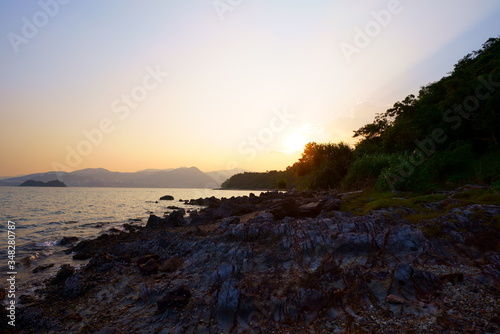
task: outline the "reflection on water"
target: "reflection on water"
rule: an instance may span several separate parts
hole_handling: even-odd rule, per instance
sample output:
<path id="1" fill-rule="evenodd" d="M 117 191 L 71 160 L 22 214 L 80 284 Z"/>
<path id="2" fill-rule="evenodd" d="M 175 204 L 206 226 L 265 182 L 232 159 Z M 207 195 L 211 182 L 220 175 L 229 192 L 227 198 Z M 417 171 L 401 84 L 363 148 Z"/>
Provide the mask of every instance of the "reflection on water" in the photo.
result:
<path id="1" fill-rule="evenodd" d="M 174 206 L 187 209 L 193 209 L 179 200 L 214 196 L 218 198 L 247 195 L 251 191 L 232 191 L 201 189 L 113 188 L 71 188 L 0 187 L 0 216 L 2 224 L 0 231 L 5 236 L 0 238 L 0 255 L 5 261 L 0 261 L 0 269 L 4 273 L 7 259 L 6 228 L 8 219 L 16 223 L 16 259 L 18 275 L 21 285 L 26 289 L 35 289 L 34 280 L 38 281 L 55 273 L 63 263 L 79 266 L 84 263 L 80 261 L 73 261 L 70 255 L 63 253 L 69 247 L 57 244 L 64 237 L 75 236 L 80 239 L 93 238 L 114 228 L 122 231 L 124 223 L 141 226 L 145 224 L 150 214 L 162 215 L 170 210 L 167 206 Z M 33 275 L 32 270 L 40 266 L 46 266 L 53 263 L 54 266 Z M 172 195 L 175 201 L 159 201 L 160 196 Z M 257 195 L 261 192 L 253 192 Z"/>

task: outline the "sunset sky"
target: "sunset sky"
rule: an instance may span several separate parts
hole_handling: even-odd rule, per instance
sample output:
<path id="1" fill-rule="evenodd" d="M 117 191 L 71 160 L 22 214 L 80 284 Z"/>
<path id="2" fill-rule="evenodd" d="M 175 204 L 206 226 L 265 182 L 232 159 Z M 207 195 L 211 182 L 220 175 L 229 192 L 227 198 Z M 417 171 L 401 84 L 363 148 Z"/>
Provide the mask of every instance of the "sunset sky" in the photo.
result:
<path id="1" fill-rule="evenodd" d="M 205 172 L 237 167 L 257 171 L 284 169 L 298 158 L 304 144 L 310 141 L 323 142 L 353 141 L 352 132 L 372 120 L 376 112 L 382 112 L 409 94 L 417 94 L 420 87 L 445 76 L 457 61 L 471 51 L 479 49 L 488 38 L 500 36 L 500 0 L 467 1 L 463 0 L 375 1 L 213 0 L 132 1 L 128 0 L 86 1 L 51 0 L 23 1 L 5 0 L 0 3 L 0 155 L 0 176 L 12 176 L 60 169 L 67 171 L 93 167 L 125 172 L 151 168 L 170 168 L 196 166 Z"/>

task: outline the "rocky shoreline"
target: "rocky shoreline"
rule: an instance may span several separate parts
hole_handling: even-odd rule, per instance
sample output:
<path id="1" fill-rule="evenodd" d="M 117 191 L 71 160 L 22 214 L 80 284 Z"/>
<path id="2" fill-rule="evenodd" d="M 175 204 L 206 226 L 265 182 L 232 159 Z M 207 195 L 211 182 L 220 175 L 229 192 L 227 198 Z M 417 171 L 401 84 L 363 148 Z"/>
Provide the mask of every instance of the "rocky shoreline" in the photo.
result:
<path id="1" fill-rule="evenodd" d="M 180 210 L 162 217 L 150 216 L 146 227 L 126 226 L 127 231 L 103 235 L 93 240 L 82 241 L 68 249 L 75 259 L 89 260 L 86 266 L 79 270 L 62 264 L 56 276 L 47 281 L 44 288 L 19 298 L 16 332 L 4 326 L 4 333 L 364 333 L 500 333 L 500 264 L 498 220 L 500 216 L 500 206 L 472 204 L 459 206 L 434 217 L 425 217 L 417 221 L 407 218 L 420 214 L 414 208 L 392 207 L 357 215 L 340 210 L 341 195 L 329 192 L 269 192 L 260 194 L 228 199 L 207 198 L 189 201 L 207 208 L 188 214 Z M 450 199 L 427 204 L 429 209 L 439 212 Z"/>

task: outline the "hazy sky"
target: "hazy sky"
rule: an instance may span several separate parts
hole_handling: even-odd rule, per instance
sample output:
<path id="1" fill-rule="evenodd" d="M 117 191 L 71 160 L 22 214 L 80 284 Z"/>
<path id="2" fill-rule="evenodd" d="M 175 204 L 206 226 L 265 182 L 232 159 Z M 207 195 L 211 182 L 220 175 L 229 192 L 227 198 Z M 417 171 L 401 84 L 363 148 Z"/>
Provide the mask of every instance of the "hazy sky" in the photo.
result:
<path id="1" fill-rule="evenodd" d="M 303 144 L 309 141 L 328 142 L 347 141 L 353 144 L 352 131 L 371 121 L 376 112 L 382 112 L 409 94 L 418 93 L 419 88 L 446 75 L 460 58 L 477 49 L 489 38 L 500 35 L 500 2 L 496 0 L 343 1 L 245 0 L 155 0 L 141 1 L 119 0 L 55 0 L 25 1 L 5 0 L 0 2 L 0 152 L 1 156 L 0 175 L 7 176 L 61 169 L 68 171 L 91 167 L 101 167 L 116 171 L 135 171 L 148 168 L 168 168 L 196 166 L 205 171 L 237 167 L 260 171 L 285 168 L 299 157 Z"/>

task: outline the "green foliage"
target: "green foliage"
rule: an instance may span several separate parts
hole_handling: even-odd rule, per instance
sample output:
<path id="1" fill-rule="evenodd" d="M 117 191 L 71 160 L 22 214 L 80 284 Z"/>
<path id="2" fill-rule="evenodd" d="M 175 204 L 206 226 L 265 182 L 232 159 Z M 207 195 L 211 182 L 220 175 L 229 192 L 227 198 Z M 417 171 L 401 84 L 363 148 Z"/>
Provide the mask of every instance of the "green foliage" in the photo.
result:
<path id="1" fill-rule="evenodd" d="M 305 148 L 301 158 L 292 167 L 296 172 L 298 176 L 304 176 L 309 175 L 309 181 L 308 188 L 317 189 L 325 189 L 338 188 L 343 178 L 347 173 L 350 165 L 353 159 L 353 152 L 349 145 L 341 142 L 336 144 L 326 144 L 308 143 Z"/>
<path id="2" fill-rule="evenodd" d="M 250 173 L 234 176 L 223 185 L 232 188 L 274 188 L 286 186 L 290 188 L 332 189 L 353 189 L 374 185 L 377 190 L 386 192 L 390 190 L 426 192 L 439 188 L 450 188 L 467 183 L 493 184 L 496 189 L 500 188 L 500 87 L 500 38 L 491 38 L 484 44 L 482 49 L 467 55 L 458 62 L 450 75 L 421 88 L 417 96 L 409 95 L 403 100 L 396 103 L 385 112 L 376 115 L 374 121 L 354 131 L 354 137 L 360 139 L 354 151 L 345 143 L 329 144 L 308 143 L 299 161 L 282 172 Z"/>
<path id="3" fill-rule="evenodd" d="M 345 189 L 363 188 L 367 186 L 374 185 L 382 171 L 387 168 L 396 163 L 397 154 L 377 153 L 371 154 L 363 155 L 356 159 L 351 165 L 346 176 L 342 182 L 342 187 Z"/>

